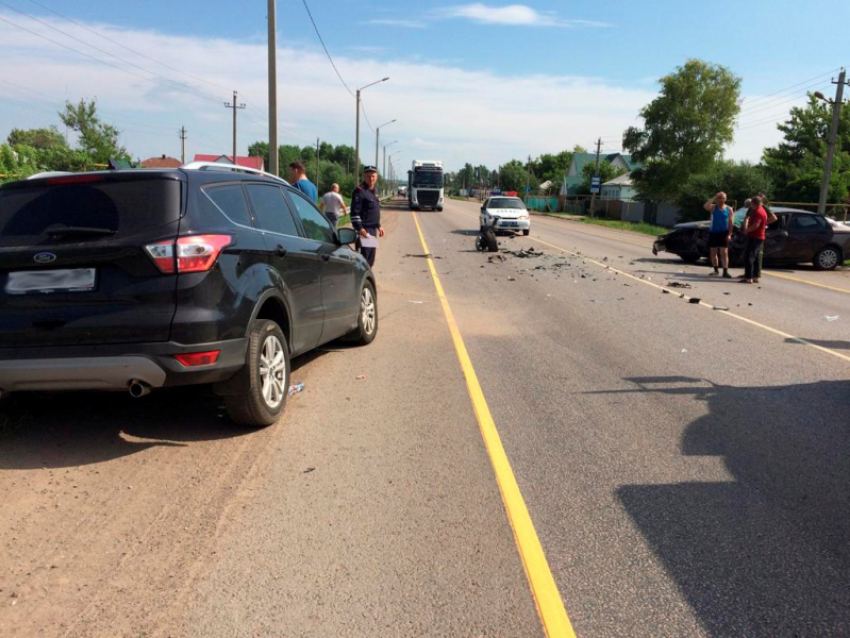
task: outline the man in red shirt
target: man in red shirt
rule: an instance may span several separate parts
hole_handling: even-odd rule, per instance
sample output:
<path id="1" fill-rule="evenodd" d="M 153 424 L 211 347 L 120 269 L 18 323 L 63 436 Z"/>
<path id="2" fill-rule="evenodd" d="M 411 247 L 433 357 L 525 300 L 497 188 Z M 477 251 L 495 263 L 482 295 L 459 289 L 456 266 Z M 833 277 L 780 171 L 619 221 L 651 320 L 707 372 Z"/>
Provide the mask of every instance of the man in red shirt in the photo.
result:
<path id="1" fill-rule="evenodd" d="M 777 219 L 773 212 L 769 213 L 763 208 L 761 198 L 757 196 L 751 199 L 750 206 L 743 223 L 743 232 L 746 236 L 746 245 L 744 255 L 745 275 L 742 283 L 758 283 L 761 272 L 761 253 L 763 249 L 767 225 L 774 223 Z"/>

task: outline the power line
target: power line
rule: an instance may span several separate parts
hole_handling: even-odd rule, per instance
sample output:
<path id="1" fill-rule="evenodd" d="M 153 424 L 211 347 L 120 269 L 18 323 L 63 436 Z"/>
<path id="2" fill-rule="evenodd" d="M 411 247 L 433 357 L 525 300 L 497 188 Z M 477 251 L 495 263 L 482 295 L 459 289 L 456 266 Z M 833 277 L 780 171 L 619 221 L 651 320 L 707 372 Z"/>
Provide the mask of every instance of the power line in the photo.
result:
<path id="1" fill-rule="evenodd" d="M 750 104 L 780 94 L 804 84 L 806 84 L 825 77 L 834 73 L 839 69 L 833 69 L 821 75 L 800 82 L 767 95 L 756 98 L 750 101 Z"/>
<path id="2" fill-rule="evenodd" d="M 0 3 L 10 8 L 14 11 L 30 19 L 58 32 L 95 50 L 165 81 L 172 85 L 176 89 L 217 102 L 219 99 L 196 88 L 181 84 L 119 57 L 109 52 L 88 43 L 81 39 L 69 34 L 64 31 L 19 10 L 5 2 L 0 0 Z M 122 72 L 135 76 L 147 82 L 154 82 L 150 78 L 121 67 L 102 59 L 83 52 L 44 35 L 26 28 L 0 16 L 0 20 L 26 32 L 69 50 L 111 67 Z"/>
<path id="3" fill-rule="evenodd" d="M 36 0 L 30 0 L 28 1 L 58 16 L 103 39 L 119 46 L 132 53 L 171 70 L 204 83 L 214 87 L 229 91 L 233 89 L 210 81 L 203 78 L 179 69 L 157 60 L 141 52 L 137 51 L 118 41 L 108 37 L 97 31 L 44 5 Z"/>
<path id="4" fill-rule="evenodd" d="M 745 117 L 753 115 L 753 114 L 763 112 L 794 101 L 799 99 L 807 95 L 810 89 L 822 86 L 822 83 L 816 83 L 808 86 L 802 93 L 798 92 L 792 96 L 788 94 L 769 100 L 776 103 L 771 105 L 767 102 L 749 110 L 742 110 L 741 113 L 743 113 Z M 781 102 L 776 102 L 778 100 L 782 100 Z"/>
<path id="5" fill-rule="evenodd" d="M 355 97 L 354 92 L 349 87 L 341 75 L 335 64 L 329 51 L 325 44 L 314 19 L 306 0 L 302 0 L 305 8 L 313 26 L 317 36 L 337 76 L 342 84 L 351 96 Z"/>

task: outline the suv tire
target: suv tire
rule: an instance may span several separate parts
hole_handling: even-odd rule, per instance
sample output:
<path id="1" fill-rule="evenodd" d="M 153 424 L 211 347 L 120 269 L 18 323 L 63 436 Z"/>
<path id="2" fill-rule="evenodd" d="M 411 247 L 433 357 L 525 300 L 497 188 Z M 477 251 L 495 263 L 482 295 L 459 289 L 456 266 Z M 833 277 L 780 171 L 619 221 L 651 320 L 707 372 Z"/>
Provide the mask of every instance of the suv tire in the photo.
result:
<path id="1" fill-rule="evenodd" d="M 253 325 L 249 335 L 248 354 L 245 367 L 239 374 L 247 375 L 248 393 L 225 397 L 225 405 L 232 420 L 238 425 L 255 428 L 268 426 L 274 423 L 282 414 L 287 400 L 290 374 L 290 358 L 286 340 L 278 324 L 269 320 L 258 320 Z"/>
<path id="2" fill-rule="evenodd" d="M 345 340 L 352 342 L 358 345 L 368 345 L 375 339 L 378 328 L 378 311 L 377 302 L 374 285 L 367 279 L 362 288 L 360 294 L 360 308 L 358 316 L 358 324 L 355 330 L 346 336 Z"/>

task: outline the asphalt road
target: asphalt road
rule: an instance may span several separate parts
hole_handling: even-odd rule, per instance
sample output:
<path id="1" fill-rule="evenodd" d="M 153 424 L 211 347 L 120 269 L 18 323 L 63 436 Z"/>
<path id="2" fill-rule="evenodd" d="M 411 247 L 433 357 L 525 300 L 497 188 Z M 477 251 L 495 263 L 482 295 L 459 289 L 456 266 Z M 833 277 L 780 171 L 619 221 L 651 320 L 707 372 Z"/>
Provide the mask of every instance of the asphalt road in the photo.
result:
<path id="1" fill-rule="evenodd" d="M 500 238 L 503 262 L 474 251 L 477 205 L 450 200 L 444 212 L 416 214 L 433 259 L 427 258 L 410 211 L 386 211 L 387 234 L 378 256 L 380 334 L 369 348 L 330 347 L 295 362 L 293 380 L 307 384 L 275 426 L 259 432 L 236 431 L 221 414 L 215 398 L 196 390 L 153 393 L 141 400 L 109 395 L 13 397 L 0 408 L 0 636 L 471 636 L 543 636 L 543 631 L 524 566 L 428 264 L 434 265 L 572 626 L 578 636 L 850 636 L 850 381 L 850 272 L 777 271 L 756 287 L 709 279 L 705 268 L 650 254 L 650 239 L 562 220 L 534 217 L 529 238 Z M 692 286 L 661 291 L 671 281 Z"/>

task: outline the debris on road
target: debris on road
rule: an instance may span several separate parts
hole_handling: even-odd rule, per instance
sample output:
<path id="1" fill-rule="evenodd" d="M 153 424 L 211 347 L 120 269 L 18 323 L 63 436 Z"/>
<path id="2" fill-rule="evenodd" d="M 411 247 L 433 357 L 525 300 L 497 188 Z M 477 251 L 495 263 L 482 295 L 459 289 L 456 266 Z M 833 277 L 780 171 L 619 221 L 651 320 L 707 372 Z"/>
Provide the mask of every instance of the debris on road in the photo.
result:
<path id="1" fill-rule="evenodd" d="M 729 307 L 713 305 L 713 310 L 726 311 L 730 310 L 729 309 Z"/>
<path id="2" fill-rule="evenodd" d="M 426 302 L 422 301 L 409 300 L 409 303 L 412 304 L 417 304 L 415 305 L 423 304 Z"/>
<path id="3" fill-rule="evenodd" d="M 700 300 L 702 299 L 693 297 L 688 300 L 690 304 L 698 304 L 702 301 Z"/>
<path id="4" fill-rule="evenodd" d="M 544 253 L 540 251 L 536 251 L 533 247 L 526 250 L 510 251 L 512 250 L 504 250 L 501 252 L 505 253 L 510 254 L 519 258 L 523 258 L 540 257 L 544 255 Z"/>
<path id="5" fill-rule="evenodd" d="M 492 255 L 488 257 L 488 263 L 504 262 L 506 259 L 503 255 L 499 254 L 500 255 Z"/>
<path id="6" fill-rule="evenodd" d="M 666 289 L 662 289 L 662 293 L 665 294 L 670 294 L 670 291 Z"/>
<path id="7" fill-rule="evenodd" d="M 362 375 L 362 374 L 356 376 L 356 380 L 364 380 L 366 379 L 366 375 Z"/>
<path id="8" fill-rule="evenodd" d="M 517 280 L 513 277 L 508 277 L 508 281 L 515 281 Z"/>
<path id="9" fill-rule="evenodd" d="M 831 322 L 835 321 L 839 319 L 839 316 L 837 315 L 833 316 L 824 316 L 824 319 L 829 322 Z"/>
<path id="10" fill-rule="evenodd" d="M 313 472 L 317 468 L 313 467 L 308 467 L 302 472 L 305 474 Z"/>
<path id="11" fill-rule="evenodd" d="M 673 288 L 692 289 L 692 284 L 688 283 L 676 281 L 668 281 L 667 284 L 669 287 Z"/>
<path id="12" fill-rule="evenodd" d="M 295 394 L 303 392 L 305 385 L 304 383 L 298 383 L 290 386 L 288 390 L 288 395 L 291 396 L 295 395 Z"/>

